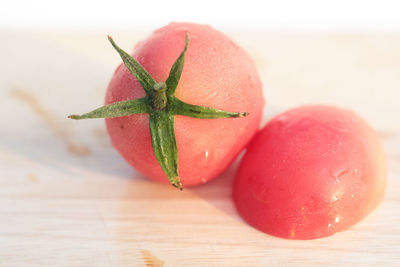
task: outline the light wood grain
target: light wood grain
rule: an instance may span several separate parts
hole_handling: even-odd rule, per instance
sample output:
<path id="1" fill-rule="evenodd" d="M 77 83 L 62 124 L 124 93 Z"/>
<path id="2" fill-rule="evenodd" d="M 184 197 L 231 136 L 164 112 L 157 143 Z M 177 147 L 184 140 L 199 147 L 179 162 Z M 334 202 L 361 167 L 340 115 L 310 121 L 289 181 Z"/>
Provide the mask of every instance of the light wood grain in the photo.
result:
<path id="1" fill-rule="evenodd" d="M 0 266 L 269 266 L 400 266 L 400 104 L 400 34 L 310 34 L 248 33 L 232 32 L 233 38 L 247 49 L 258 65 L 265 89 L 268 105 L 265 111 L 265 120 L 283 109 L 307 103 L 328 103 L 353 108 L 377 128 L 383 138 L 389 161 L 389 172 L 387 194 L 382 204 L 367 218 L 349 230 L 327 238 L 308 241 L 293 241 L 276 238 L 257 231 L 243 222 L 236 212 L 231 200 L 231 186 L 236 164 L 219 178 L 205 185 L 180 192 L 170 187 L 147 180 L 126 164 L 111 146 L 101 120 L 88 121 L 84 123 L 67 120 L 66 115 L 72 112 L 82 112 L 102 104 L 106 85 L 119 59 L 106 41 L 105 33 L 53 32 L 1 32 L 0 49 Z M 118 32 L 113 34 L 122 47 L 129 48 L 148 33 L 140 32 Z"/>

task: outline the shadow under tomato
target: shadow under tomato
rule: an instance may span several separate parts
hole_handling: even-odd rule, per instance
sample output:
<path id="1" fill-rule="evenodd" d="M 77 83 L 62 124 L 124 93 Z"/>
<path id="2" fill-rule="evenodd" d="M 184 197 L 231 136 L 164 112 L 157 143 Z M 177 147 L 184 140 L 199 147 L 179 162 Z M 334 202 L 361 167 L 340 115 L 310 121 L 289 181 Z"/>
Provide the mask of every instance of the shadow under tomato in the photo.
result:
<path id="1" fill-rule="evenodd" d="M 239 220 L 241 220 L 237 212 L 233 202 L 232 196 L 232 192 L 234 177 L 240 161 L 241 154 L 220 176 L 209 182 L 205 184 L 191 188 L 185 189 L 191 192 L 195 195 L 209 203 L 219 210 L 230 216 L 237 218 Z"/>
<path id="2" fill-rule="evenodd" d="M 118 255 L 118 262 L 138 263 L 144 260 L 140 258 L 140 251 L 150 251 L 160 259 L 165 260 L 171 252 L 170 250 L 178 244 L 185 244 L 190 240 L 196 240 L 196 244 L 209 248 L 210 236 L 203 233 L 211 233 L 219 230 L 214 226 L 221 221 L 226 221 L 227 217 L 231 220 L 242 221 L 235 209 L 231 196 L 233 179 L 238 165 L 237 159 L 224 173 L 209 183 L 200 186 L 189 188 L 180 191 L 168 184 L 163 184 L 147 179 L 139 179 L 135 173 L 133 179 L 123 181 L 123 186 L 119 186 L 119 192 L 112 212 L 106 210 L 102 212 L 107 221 L 113 221 L 113 227 L 108 231 L 112 237 L 113 246 L 121 251 L 130 250 L 135 253 Z"/>

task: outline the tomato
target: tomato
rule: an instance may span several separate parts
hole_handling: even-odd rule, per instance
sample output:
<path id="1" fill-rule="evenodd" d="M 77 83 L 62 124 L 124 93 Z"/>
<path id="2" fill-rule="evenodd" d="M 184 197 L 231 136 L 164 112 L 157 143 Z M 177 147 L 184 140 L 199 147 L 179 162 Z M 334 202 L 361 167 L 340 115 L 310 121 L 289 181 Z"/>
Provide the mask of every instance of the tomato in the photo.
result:
<path id="1" fill-rule="evenodd" d="M 249 145 L 235 177 L 233 196 L 236 207 L 239 213 L 249 224 L 266 233 L 284 238 L 299 239 L 312 239 L 331 235 L 347 229 L 370 213 L 382 199 L 386 183 L 386 160 L 378 135 L 364 120 L 351 111 L 329 106 L 304 106 L 287 111 L 273 118 L 256 136 Z"/>
<path id="2" fill-rule="evenodd" d="M 165 81 L 174 62 L 182 51 L 186 32 L 190 37 L 190 44 L 187 50 L 185 63 L 182 74 L 175 92 L 175 96 L 186 103 L 230 111 L 244 111 L 250 114 L 246 117 L 234 119 L 229 118 L 215 119 L 201 119 L 176 115 L 174 127 L 179 158 L 179 175 L 183 186 L 191 186 L 204 183 L 216 177 L 226 168 L 249 141 L 258 129 L 260 123 L 264 101 L 262 93 L 262 86 L 254 63 L 244 51 L 225 35 L 209 26 L 187 23 L 172 23 L 154 32 L 149 38 L 136 46 L 132 55 L 148 72 L 156 81 Z M 126 160 L 130 164 L 147 177 L 165 183 L 169 181 L 157 161 L 152 149 L 152 142 L 149 127 L 149 114 L 135 114 L 128 116 L 106 119 L 107 128 L 113 145 Z M 143 88 L 122 63 L 116 70 L 107 89 L 105 104 L 140 98 L 146 96 Z"/>

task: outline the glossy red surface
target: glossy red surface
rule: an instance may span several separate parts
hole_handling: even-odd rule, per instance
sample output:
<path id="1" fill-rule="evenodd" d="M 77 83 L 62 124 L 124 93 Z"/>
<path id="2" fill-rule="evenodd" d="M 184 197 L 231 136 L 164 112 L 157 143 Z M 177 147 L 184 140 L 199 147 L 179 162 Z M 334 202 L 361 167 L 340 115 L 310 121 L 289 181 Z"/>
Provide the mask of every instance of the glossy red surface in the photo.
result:
<path id="1" fill-rule="evenodd" d="M 386 159 L 378 135 L 364 120 L 351 111 L 328 106 L 305 106 L 285 112 L 271 120 L 257 135 L 250 144 L 236 175 L 233 195 L 236 206 L 241 216 L 252 226 L 271 235 L 295 239 L 311 239 L 330 235 L 349 228 L 373 210 L 382 198 L 386 183 Z"/>

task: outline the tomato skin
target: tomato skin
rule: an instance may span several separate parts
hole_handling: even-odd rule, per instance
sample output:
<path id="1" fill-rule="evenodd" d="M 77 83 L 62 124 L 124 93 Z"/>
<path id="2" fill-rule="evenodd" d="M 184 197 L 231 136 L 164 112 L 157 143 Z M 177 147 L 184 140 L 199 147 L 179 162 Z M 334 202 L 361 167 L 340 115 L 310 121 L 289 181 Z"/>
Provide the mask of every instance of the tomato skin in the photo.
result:
<path id="1" fill-rule="evenodd" d="M 209 26 L 187 23 L 172 23 L 154 32 L 148 39 L 136 45 L 132 56 L 138 60 L 156 81 L 165 81 L 173 64 L 183 49 L 186 31 L 189 35 L 190 42 L 182 75 L 175 93 L 176 97 L 188 103 L 230 111 L 241 112 L 250 112 L 249 116 L 243 118 L 215 119 L 199 119 L 180 116 L 175 116 L 175 132 L 179 156 L 179 173 L 184 187 L 205 183 L 219 175 L 231 162 L 250 140 L 258 129 L 261 119 L 264 102 L 261 83 L 256 70 L 254 63 L 241 48 L 237 46 L 227 37 Z M 166 176 L 162 171 L 153 153 L 150 136 L 148 114 L 137 114 L 118 118 L 106 119 L 107 128 L 113 145 L 130 164 L 147 177 L 161 182 L 168 183 Z M 106 99 L 106 104 L 118 101 L 133 99 L 145 96 L 144 90 L 133 76 L 128 71 L 125 66 L 121 64 L 114 73 L 107 90 Z"/>
<path id="2" fill-rule="evenodd" d="M 371 212 L 383 197 L 386 184 L 386 159 L 377 133 L 363 120 L 351 111 L 328 106 L 305 106 L 290 110 L 275 117 L 256 135 L 249 145 L 235 177 L 233 196 L 238 212 L 249 224 L 266 233 L 284 238 L 299 239 L 312 239 L 331 235 L 347 229 Z"/>

